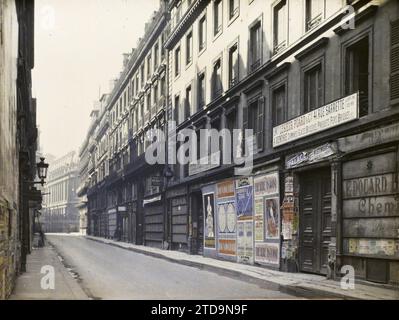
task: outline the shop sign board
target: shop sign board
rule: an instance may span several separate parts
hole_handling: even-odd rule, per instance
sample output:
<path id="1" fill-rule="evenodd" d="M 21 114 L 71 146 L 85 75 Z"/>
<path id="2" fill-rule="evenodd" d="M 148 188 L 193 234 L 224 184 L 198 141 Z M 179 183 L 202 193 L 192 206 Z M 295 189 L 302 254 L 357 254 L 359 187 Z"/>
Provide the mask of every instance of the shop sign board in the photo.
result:
<path id="1" fill-rule="evenodd" d="M 288 143 L 332 128 L 354 120 L 358 119 L 358 112 L 359 98 L 358 93 L 355 93 L 316 109 L 273 128 L 273 146 L 274 148 Z"/>
<path id="2" fill-rule="evenodd" d="M 395 141 L 399 141 L 399 123 L 394 123 L 394 124 L 368 131 L 358 134 L 338 139 L 338 147 L 341 152 L 351 152 L 364 149 L 378 145 Z"/>
<path id="3" fill-rule="evenodd" d="M 315 163 L 323 160 L 335 154 L 337 149 L 336 145 L 332 143 L 327 143 L 315 148 L 311 149 L 298 153 L 291 155 L 286 158 L 286 169 L 292 169 L 307 164 Z"/>

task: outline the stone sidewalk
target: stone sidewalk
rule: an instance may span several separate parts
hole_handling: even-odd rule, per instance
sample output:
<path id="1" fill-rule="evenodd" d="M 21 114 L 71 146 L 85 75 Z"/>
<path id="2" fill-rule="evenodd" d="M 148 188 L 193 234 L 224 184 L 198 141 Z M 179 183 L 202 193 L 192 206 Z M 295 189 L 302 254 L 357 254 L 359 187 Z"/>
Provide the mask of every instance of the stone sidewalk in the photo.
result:
<path id="1" fill-rule="evenodd" d="M 45 247 L 32 249 L 32 253 L 27 257 L 27 272 L 20 275 L 17 279 L 16 285 L 12 294 L 9 300 L 85 300 L 89 299 L 80 286 L 77 280 L 71 272 L 63 265 L 62 260 L 52 246 L 46 245 Z M 41 279 L 46 275 L 41 273 L 42 266 L 50 266 L 54 267 L 55 283 L 54 289 L 45 290 L 41 288 Z"/>
<path id="2" fill-rule="evenodd" d="M 390 300 L 399 300 L 399 287 L 397 290 L 374 284 L 356 283 L 354 290 L 345 290 L 341 288 L 339 281 L 328 280 L 323 276 L 300 273 L 289 273 L 271 270 L 262 267 L 252 266 L 214 259 L 196 255 L 189 255 L 185 253 L 176 251 L 171 251 L 119 242 L 102 238 L 90 236 L 86 236 L 87 239 L 93 240 L 125 249 L 159 258 L 165 259 L 172 262 L 209 270 L 218 272 L 248 281 L 250 281 L 270 286 L 282 291 L 300 296 L 312 298 L 364 299 L 373 300 L 389 299 Z"/>

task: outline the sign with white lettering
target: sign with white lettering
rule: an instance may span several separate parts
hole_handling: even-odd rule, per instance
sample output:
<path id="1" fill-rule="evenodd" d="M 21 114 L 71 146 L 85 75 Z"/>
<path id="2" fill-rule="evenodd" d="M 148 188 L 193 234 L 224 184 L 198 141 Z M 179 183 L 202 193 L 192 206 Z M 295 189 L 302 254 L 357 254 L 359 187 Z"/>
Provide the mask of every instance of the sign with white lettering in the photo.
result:
<path id="1" fill-rule="evenodd" d="M 292 155 L 288 156 L 286 160 L 286 169 L 290 169 L 298 167 L 302 165 L 313 163 L 324 160 L 326 158 L 336 153 L 336 144 L 328 143 L 313 149 L 308 150 Z"/>
<path id="2" fill-rule="evenodd" d="M 277 147 L 285 144 L 305 137 L 340 125 L 358 119 L 358 93 L 357 93 L 338 100 L 293 119 L 273 128 L 273 147 Z"/>

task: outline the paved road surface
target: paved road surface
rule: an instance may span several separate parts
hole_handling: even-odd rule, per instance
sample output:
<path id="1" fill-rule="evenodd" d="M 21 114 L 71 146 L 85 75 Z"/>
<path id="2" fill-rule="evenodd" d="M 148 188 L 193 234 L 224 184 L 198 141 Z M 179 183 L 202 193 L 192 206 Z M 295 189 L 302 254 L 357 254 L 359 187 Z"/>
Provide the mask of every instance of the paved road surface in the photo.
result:
<path id="1" fill-rule="evenodd" d="M 82 280 L 81 284 L 86 293 L 91 297 L 96 299 L 294 299 L 294 297 L 281 292 L 214 273 L 152 257 L 93 241 L 77 235 L 47 235 L 47 239 L 53 244 L 64 259 L 66 264 L 73 268 L 79 275 Z"/>

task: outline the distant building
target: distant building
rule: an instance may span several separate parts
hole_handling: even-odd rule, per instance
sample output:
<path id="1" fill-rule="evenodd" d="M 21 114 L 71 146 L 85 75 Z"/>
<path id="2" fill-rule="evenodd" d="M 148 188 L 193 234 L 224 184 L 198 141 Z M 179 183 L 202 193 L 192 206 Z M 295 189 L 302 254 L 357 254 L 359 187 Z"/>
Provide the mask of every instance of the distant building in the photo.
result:
<path id="1" fill-rule="evenodd" d="M 48 182 L 46 186 L 41 220 L 44 232 L 50 233 L 59 232 L 79 232 L 79 214 L 77 206 L 79 200 L 76 193 L 78 182 L 78 170 L 76 152 L 70 152 L 59 159 L 49 162 Z"/>

